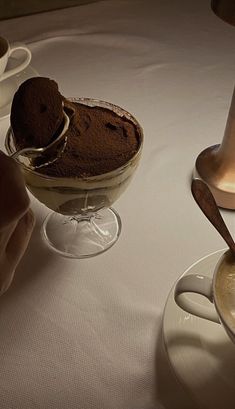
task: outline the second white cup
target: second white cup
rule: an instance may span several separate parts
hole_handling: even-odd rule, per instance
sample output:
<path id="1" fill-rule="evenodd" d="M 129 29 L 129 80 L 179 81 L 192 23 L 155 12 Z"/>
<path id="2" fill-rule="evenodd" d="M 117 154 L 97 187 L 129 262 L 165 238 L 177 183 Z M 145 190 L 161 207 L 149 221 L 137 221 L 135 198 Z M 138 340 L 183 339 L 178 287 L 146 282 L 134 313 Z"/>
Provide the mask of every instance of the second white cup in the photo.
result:
<path id="1" fill-rule="evenodd" d="M 3 37 L 0 37 L 0 82 L 10 77 L 11 76 L 16 74 L 25 69 L 29 64 L 31 60 L 31 52 L 26 46 L 22 45 L 15 45 L 15 46 L 12 44 L 10 45 L 7 39 Z M 19 50 L 23 50 L 25 52 L 25 56 L 24 60 L 17 65 L 17 67 L 7 70 L 6 69 L 9 58 L 14 52 Z"/>

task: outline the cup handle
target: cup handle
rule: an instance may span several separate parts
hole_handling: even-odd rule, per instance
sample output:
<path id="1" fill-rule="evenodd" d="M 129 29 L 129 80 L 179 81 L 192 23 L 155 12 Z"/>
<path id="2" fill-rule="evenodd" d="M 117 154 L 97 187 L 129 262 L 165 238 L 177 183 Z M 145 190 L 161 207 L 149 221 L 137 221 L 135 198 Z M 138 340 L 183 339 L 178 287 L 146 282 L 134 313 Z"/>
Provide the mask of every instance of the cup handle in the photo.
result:
<path id="1" fill-rule="evenodd" d="M 13 75 L 14 75 L 23 70 L 28 66 L 31 60 L 32 54 L 31 56 L 31 51 L 26 47 L 22 45 L 23 46 L 10 46 L 9 54 L 9 58 L 15 51 L 22 50 L 24 50 L 26 54 L 24 61 L 22 62 L 16 67 L 8 70 L 3 73 L 0 79 L 0 81 L 2 81 Z"/>
<path id="2" fill-rule="evenodd" d="M 187 275 L 181 278 L 180 278 L 176 285 L 174 294 L 174 298 L 177 305 L 185 311 L 196 316 L 209 320 L 216 323 L 220 323 L 220 321 L 217 313 L 213 303 L 213 291 L 212 280 L 208 277 L 201 275 Z M 193 300 L 185 293 L 196 293 L 205 297 L 213 304 L 207 306 Z"/>

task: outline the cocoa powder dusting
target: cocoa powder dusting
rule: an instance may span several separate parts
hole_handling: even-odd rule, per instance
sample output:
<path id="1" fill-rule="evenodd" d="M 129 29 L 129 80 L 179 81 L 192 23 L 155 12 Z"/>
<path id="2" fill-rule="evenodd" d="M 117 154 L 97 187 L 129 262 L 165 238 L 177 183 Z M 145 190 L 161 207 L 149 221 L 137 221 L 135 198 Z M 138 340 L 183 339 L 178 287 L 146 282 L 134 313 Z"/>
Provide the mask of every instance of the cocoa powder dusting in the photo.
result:
<path id="1" fill-rule="evenodd" d="M 125 117 L 121 117 L 112 111 L 101 107 L 92 107 L 74 102 L 75 113 L 71 120 L 69 129 L 67 132 L 68 141 L 62 157 L 52 164 L 41 168 L 36 171 L 50 176 L 61 177 L 85 177 L 99 175 L 113 170 L 123 165 L 131 159 L 138 150 L 140 142 L 138 129 L 134 124 Z"/>

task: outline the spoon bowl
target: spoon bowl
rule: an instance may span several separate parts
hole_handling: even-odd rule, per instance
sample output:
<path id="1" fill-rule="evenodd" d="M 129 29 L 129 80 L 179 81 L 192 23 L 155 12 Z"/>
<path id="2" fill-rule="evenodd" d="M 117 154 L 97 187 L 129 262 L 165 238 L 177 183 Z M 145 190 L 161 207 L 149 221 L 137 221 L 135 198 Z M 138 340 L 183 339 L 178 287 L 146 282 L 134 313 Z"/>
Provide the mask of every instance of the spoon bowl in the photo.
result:
<path id="1" fill-rule="evenodd" d="M 10 156 L 15 160 L 18 156 L 23 155 L 29 156 L 33 159 L 41 155 L 57 145 L 63 138 L 65 142 L 66 145 L 67 140 L 66 135 L 65 135 L 69 127 L 70 119 L 68 115 L 63 110 L 64 122 L 63 128 L 60 133 L 51 143 L 44 147 L 37 147 L 39 148 L 34 147 L 30 147 L 19 150 L 15 152 Z"/>

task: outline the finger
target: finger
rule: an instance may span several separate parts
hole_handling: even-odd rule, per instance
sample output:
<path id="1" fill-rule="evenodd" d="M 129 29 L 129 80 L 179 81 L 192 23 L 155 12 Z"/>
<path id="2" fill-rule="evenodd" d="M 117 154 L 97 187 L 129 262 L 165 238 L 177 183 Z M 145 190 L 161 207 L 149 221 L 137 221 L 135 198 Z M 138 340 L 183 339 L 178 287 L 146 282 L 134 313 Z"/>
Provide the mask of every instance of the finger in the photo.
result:
<path id="1" fill-rule="evenodd" d="M 1 229 L 0 232 L 0 256 L 5 253 L 6 248 L 9 240 L 13 233 L 17 225 L 18 221 L 14 221 L 13 223 L 9 224 Z"/>
<path id="2" fill-rule="evenodd" d="M 9 288 L 14 277 L 15 269 L 12 269 L 11 267 L 5 259 L 6 258 L 2 258 L 0 261 L 0 296 L 5 292 L 6 292 L 8 288 Z"/>
<path id="3" fill-rule="evenodd" d="M 15 229 L 10 238 L 6 247 L 6 256 L 13 267 L 16 267 L 20 260 L 24 254 L 27 247 L 34 227 L 35 221 L 34 214 L 30 208 L 25 215 L 20 219 Z"/>
<path id="4" fill-rule="evenodd" d="M 30 201 L 26 190 L 23 176 L 21 171 L 15 160 L 12 159 L 0 151 L 0 230 L 4 227 L 13 222 L 16 221 L 26 213 L 30 205 Z"/>
<path id="5" fill-rule="evenodd" d="M 6 248 L 6 252 L 0 257 L 0 295 L 7 291 L 11 284 L 14 277 L 15 270 L 18 264 L 23 256 L 28 245 L 29 240 L 35 223 L 33 212 L 29 209 L 27 213 L 21 218 L 11 236 Z"/>

